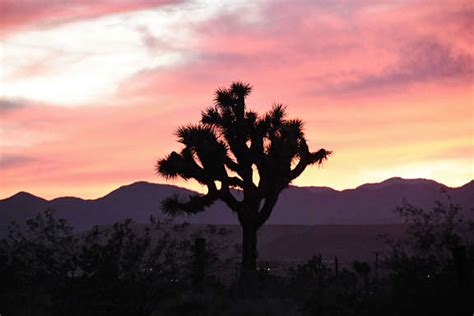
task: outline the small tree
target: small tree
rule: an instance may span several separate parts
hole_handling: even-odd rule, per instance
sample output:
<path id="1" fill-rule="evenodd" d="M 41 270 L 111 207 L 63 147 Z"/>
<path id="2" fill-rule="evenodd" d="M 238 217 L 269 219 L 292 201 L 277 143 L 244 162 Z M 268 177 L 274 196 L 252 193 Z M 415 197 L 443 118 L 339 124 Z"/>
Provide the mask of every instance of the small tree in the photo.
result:
<path id="1" fill-rule="evenodd" d="M 162 201 L 161 207 L 164 212 L 173 215 L 182 213 L 193 214 L 200 212 L 218 200 L 222 200 L 238 217 L 243 232 L 242 251 L 242 271 L 255 270 L 256 260 L 257 231 L 269 218 L 281 192 L 310 165 L 322 163 L 331 152 L 324 149 L 312 153 L 309 149 L 303 131 L 303 122 L 298 119 L 287 119 L 285 106 L 278 104 L 273 106 L 272 110 L 261 116 L 246 107 L 246 97 L 251 93 L 251 85 L 235 82 L 228 89 L 218 88 L 215 95 L 215 105 L 203 111 L 201 120 L 198 124 L 181 127 L 177 130 L 178 141 L 185 146 L 179 153 L 174 151 L 163 159 L 158 161 L 156 166 L 158 174 L 167 178 L 195 179 L 201 184 L 207 186 L 208 192 L 204 195 L 194 195 L 183 201 L 177 194 Z M 237 199 L 232 192 L 232 188 L 242 191 L 242 199 Z M 254 172 L 258 172 L 259 182 L 254 182 Z"/>

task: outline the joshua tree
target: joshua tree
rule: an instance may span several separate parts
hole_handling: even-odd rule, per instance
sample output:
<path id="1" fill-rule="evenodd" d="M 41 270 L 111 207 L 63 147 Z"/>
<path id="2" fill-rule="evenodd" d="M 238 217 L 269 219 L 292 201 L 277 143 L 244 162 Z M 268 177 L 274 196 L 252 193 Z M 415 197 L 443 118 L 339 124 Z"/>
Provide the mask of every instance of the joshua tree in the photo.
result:
<path id="1" fill-rule="evenodd" d="M 175 195 L 164 200 L 160 206 L 165 213 L 174 215 L 182 213 L 193 214 L 203 211 L 217 200 L 223 201 L 237 216 L 242 228 L 242 271 L 255 270 L 256 263 L 257 230 L 268 220 L 281 192 L 310 165 L 322 163 L 331 152 L 324 149 L 312 153 L 309 149 L 303 131 L 303 122 L 298 119 L 287 119 L 284 105 L 276 104 L 266 115 L 259 115 L 246 107 L 245 100 L 251 91 L 251 86 L 240 82 L 233 82 L 229 89 L 219 88 L 215 94 L 215 105 L 203 111 L 201 121 L 197 124 L 180 127 L 177 131 L 178 141 L 185 146 L 180 152 L 173 152 L 158 162 L 156 167 L 159 175 L 169 178 L 195 179 L 201 184 L 207 186 L 208 192 L 203 195 L 194 195 L 182 200 L 180 196 Z M 238 199 L 233 189 L 240 191 Z"/>

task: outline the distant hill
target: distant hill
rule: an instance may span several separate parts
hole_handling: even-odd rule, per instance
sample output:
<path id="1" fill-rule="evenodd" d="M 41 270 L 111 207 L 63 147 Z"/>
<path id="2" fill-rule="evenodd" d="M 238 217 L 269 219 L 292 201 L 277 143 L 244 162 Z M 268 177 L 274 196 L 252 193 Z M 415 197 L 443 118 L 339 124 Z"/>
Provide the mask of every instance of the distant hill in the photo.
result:
<path id="1" fill-rule="evenodd" d="M 474 180 L 459 188 L 451 188 L 431 180 L 392 178 L 380 183 L 365 184 L 353 189 L 339 191 L 325 187 L 290 187 L 282 193 L 268 224 L 291 225 L 320 225 L 337 224 L 352 225 L 375 224 L 396 224 L 403 221 L 392 211 L 404 200 L 423 208 L 433 207 L 435 200 L 446 200 L 443 190 L 452 198 L 453 202 L 461 204 L 466 211 L 474 207 Z M 21 192 L 0 201 L 0 233 L 12 221 L 22 222 L 47 208 L 56 209 L 58 216 L 65 218 L 77 228 L 82 230 L 97 224 L 110 224 L 125 218 L 131 218 L 140 223 L 146 223 L 152 213 L 159 218 L 164 216 L 159 209 L 160 200 L 177 192 L 185 196 L 195 192 L 174 186 L 144 182 L 137 182 L 132 184 L 123 186 L 100 198 L 93 200 L 86 200 L 74 197 L 61 197 L 49 201 L 25 192 Z M 237 224 L 238 222 L 234 214 L 222 203 L 217 203 L 209 209 L 194 216 L 186 216 L 177 220 L 187 221 L 194 224 Z"/>

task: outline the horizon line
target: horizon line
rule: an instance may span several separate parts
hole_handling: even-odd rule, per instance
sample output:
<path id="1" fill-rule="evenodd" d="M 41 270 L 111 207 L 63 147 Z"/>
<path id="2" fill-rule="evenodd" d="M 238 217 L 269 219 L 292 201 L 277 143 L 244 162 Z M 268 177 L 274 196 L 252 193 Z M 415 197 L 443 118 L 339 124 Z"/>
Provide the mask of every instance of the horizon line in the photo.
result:
<path id="1" fill-rule="evenodd" d="M 9 196 L 0 198 L 0 201 L 3 201 L 22 193 L 25 193 L 44 200 L 48 201 L 52 201 L 59 198 L 77 198 L 83 200 L 96 200 L 104 197 L 121 188 L 130 186 L 136 184 L 140 183 L 144 183 L 158 185 L 162 185 L 174 187 L 187 190 L 193 192 L 199 192 L 179 185 L 141 180 L 136 180 L 138 181 L 131 182 L 127 184 L 121 185 L 110 191 L 106 194 L 93 198 L 84 198 L 77 196 L 69 195 L 65 195 L 47 199 L 33 193 L 21 190 L 16 193 Z M 350 190 L 354 190 L 366 185 L 372 185 L 381 184 L 388 181 L 397 179 L 409 181 L 412 180 L 419 180 L 430 181 L 438 184 L 450 189 L 457 189 L 465 186 L 470 183 L 474 181 L 473 179 L 459 186 L 451 187 L 445 184 L 432 179 L 424 178 L 406 178 L 394 176 L 386 179 L 379 182 L 369 182 L 363 183 L 354 187 L 340 190 L 327 186 L 302 186 L 294 185 L 290 184 L 289 187 L 303 188 L 324 188 L 332 190 L 338 192 L 342 192 Z"/>

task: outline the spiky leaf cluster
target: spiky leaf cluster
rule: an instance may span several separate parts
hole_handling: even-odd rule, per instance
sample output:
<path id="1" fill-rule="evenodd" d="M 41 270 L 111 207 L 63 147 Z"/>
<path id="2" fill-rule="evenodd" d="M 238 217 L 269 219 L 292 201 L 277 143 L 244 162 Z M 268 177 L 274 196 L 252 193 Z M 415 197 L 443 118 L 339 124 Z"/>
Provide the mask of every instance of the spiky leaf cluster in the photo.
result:
<path id="1" fill-rule="evenodd" d="M 303 130 L 303 122 L 298 119 L 287 119 L 286 107 L 280 104 L 275 104 L 270 111 L 262 115 L 248 109 L 245 102 L 252 89 L 250 85 L 235 81 L 228 89 L 220 88 L 215 93 L 214 105 L 203 111 L 199 124 L 180 127 L 177 132 L 178 140 L 185 147 L 179 152 L 173 152 L 157 163 L 157 172 L 167 178 L 194 179 L 208 188 L 208 194 L 200 196 L 192 196 L 189 200 L 181 201 L 179 196 L 173 196 L 162 203 L 162 209 L 171 214 L 178 212 L 193 213 L 201 211 L 218 199 L 222 200 L 234 211 L 238 213 L 240 219 L 244 218 L 253 220 L 257 225 L 263 224 L 268 218 L 280 192 L 304 171 L 307 166 L 320 163 L 327 158 L 330 152 L 324 149 L 310 153 Z M 243 191 L 243 200 L 237 200 L 231 192 L 231 187 Z M 254 184 L 253 177 L 254 169 L 258 172 L 259 182 Z M 216 187 L 216 180 L 221 183 L 220 188 Z"/>

